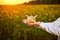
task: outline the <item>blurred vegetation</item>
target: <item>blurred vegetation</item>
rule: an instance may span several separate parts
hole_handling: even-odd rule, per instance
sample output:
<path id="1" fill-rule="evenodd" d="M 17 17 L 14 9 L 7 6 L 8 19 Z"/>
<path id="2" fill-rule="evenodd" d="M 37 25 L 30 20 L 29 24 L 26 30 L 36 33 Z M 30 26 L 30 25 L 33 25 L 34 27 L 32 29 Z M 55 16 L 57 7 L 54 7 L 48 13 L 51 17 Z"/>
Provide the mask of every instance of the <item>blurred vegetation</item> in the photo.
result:
<path id="1" fill-rule="evenodd" d="M 18 5 L 16 6 L 0 6 L 0 40 L 57 40 L 57 36 L 55 35 L 51 35 L 53 34 L 48 33 L 45 31 L 44 31 L 41 29 L 33 27 L 31 27 L 22 23 L 22 21 L 25 17 L 26 19 L 26 15 L 38 15 L 37 19 L 36 17 L 37 21 L 46 22 L 52 22 L 58 18 L 59 16 L 60 18 L 60 5 Z"/>
<path id="2" fill-rule="evenodd" d="M 23 4 L 60 4 L 60 0 L 34 0 L 32 1 L 31 1 L 27 3 L 26 2 Z"/>

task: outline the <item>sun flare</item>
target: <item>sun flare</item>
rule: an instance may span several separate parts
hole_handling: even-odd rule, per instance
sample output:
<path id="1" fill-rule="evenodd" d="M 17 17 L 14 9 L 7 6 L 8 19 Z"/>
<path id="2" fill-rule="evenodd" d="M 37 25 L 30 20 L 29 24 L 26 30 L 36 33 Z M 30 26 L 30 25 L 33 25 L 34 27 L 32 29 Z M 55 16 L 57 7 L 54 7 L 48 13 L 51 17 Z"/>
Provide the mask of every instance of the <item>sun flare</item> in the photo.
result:
<path id="1" fill-rule="evenodd" d="M 31 1 L 33 0 L 2 0 L 0 3 L 1 4 L 11 5 L 22 4 L 22 3 Z"/>

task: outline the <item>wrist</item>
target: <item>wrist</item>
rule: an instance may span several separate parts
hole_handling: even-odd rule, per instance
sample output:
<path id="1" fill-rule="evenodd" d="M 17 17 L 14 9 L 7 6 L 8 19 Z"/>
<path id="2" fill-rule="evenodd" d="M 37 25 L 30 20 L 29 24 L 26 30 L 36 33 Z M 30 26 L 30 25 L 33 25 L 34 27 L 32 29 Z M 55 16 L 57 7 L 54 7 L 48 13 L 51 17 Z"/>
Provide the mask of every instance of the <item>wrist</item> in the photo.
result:
<path id="1" fill-rule="evenodd" d="M 37 22 L 37 25 L 40 26 L 40 22 Z"/>
<path id="2" fill-rule="evenodd" d="M 35 25 L 39 27 L 40 26 L 40 22 L 35 22 Z"/>

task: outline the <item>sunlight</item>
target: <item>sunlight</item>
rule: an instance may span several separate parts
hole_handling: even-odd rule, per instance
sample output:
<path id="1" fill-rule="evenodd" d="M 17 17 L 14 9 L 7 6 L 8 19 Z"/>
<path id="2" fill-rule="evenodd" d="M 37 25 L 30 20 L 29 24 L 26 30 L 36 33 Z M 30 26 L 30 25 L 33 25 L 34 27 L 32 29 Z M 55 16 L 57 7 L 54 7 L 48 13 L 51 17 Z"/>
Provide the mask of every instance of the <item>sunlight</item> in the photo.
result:
<path id="1" fill-rule="evenodd" d="M 2 0 L 0 3 L 1 4 L 11 5 L 22 4 L 25 2 L 29 3 L 28 2 L 33 0 Z"/>

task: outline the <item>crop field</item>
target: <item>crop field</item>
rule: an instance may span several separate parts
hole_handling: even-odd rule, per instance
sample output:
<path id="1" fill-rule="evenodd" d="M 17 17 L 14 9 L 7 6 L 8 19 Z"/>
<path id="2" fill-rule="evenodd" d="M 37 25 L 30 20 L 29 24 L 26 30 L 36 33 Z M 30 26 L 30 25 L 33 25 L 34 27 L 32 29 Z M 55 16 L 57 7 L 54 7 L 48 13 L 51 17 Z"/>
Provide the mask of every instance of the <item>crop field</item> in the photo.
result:
<path id="1" fill-rule="evenodd" d="M 32 16 L 37 15 L 39 16 L 35 19 L 38 21 L 43 22 L 52 22 L 58 18 L 59 16 L 60 18 L 60 5 L 3 5 L 5 6 L 1 5 L 0 6 L 0 40 L 57 40 L 57 36 L 49 33 L 39 28 L 38 28 L 31 26 L 26 25 L 22 22 L 24 18 L 25 20 L 27 14 L 28 15 L 34 15 Z"/>

